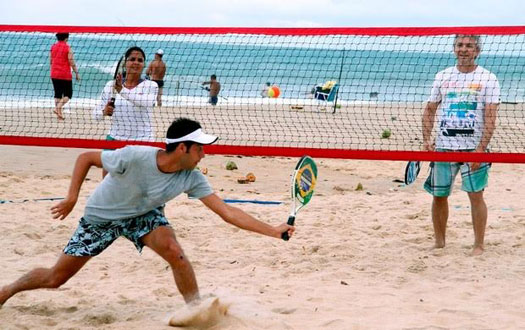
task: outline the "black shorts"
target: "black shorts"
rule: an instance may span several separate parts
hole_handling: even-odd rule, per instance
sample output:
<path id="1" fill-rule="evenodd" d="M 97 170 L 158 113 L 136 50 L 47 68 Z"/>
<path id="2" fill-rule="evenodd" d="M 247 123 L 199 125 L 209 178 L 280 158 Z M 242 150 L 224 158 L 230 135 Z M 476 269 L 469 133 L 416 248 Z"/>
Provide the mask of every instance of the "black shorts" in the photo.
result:
<path id="1" fill-rule="evenodd" d="M 152 80 L 157 83 L 159 88 L 163 88 L 164 84 L 164 81 L 162 80 Z"/>
<path id="2" fill-rule="evenodd" d="M 72 80 L 68 80 L 56 79 L 52 78 L 52 81 L 54 89 L 54 98 L 60 99 L 63 97 L 67 97 L 71 100 L 73 92 L 72 87 Z"/>

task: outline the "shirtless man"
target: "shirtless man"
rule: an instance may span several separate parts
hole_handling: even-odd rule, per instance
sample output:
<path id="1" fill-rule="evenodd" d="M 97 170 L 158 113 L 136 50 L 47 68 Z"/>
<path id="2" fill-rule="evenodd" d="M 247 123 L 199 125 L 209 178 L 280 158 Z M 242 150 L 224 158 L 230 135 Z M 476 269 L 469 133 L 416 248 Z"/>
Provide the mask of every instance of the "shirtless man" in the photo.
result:
<path id="1" fill-rule="evenodd" d="M 162 99 L 161 101 L 163 90 L 164 82 L 164 78 L 166 71 L 166 66 L 162 59 L 164 53 L 162 49 L 158 49 L 155 54 L 155 58 L 149 65 L 146 72 L 146 75 L 149 76 L 151 80 L 157 83 L 158 87 L 157 102 L 157 106 L 162 107 Z"/>
<path id="2" fill-rule="evenodd" d="M 218 100 L 218 95 L 221 89 L 221 85 L 220 84 L 217 80 L 216 74 L 212 74 L 210 78 L 210 81 L 203 82 L 202 85 L 210 85 L 209 87 L 205 87 L 206 90 L 209 91 L 209 103 L 214 106 L 217 104 Z"/>

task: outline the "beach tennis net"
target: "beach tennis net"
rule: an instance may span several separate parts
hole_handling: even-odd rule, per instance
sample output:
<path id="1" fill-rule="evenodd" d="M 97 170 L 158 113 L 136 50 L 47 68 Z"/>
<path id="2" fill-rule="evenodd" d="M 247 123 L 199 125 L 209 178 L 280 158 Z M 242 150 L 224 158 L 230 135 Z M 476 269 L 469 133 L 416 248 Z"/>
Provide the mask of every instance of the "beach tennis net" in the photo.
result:
<path id="1" fill-rule="evenodd" d="M 496 162 L 524 162 L 525 140 L 521 138 L 525 125 L 525 27 L 391 28 L 153 28 L 22 26 L 2 25 L 0 29 L 0 104 L 3 114 L 0 118 L 0 144 L 8 144 L 98 148 L 114 147 L 132 143 L 143 143 L 163 146 L 164 134 L 171 121 L 182 116 L 198 120 L 207 131 L 221 137 L 217 144 L 206 148 L 208 153 L 251 155 L 300 156 L 306 153 L 318 157 L 412 160 L 470 160 L 474 159 Z M 422 152 L 422 115 L 437 73 L 456 64 L 453 46 L 457 34 L 481 36 L 481 51 L 476 63 L 495 74 L 500 86 L 500 104 L 490 154 L 474 155 L 459 153 L 444 156 L 437 153 Z M 155 54 L 161 48 L 167 69 L 163 79 L 162 106 L 152 97 L 150 106 L 134 108 L 150 115 L 129 114 L 124 111 L 97 119 L 93 112 L 103 101 L 101 95 L 105 85 L 112 80 L 117 61 L 132 46 L 139 46 L 147 54 L 142 79 Z M 69 32 L 68 42 L 81 77 L 81 81 L 72 80 L 73 97 L 63 108 L 64 120 L 59 120 L 55 113 L 55 101 L 50 72 L 50 51 L 58 32 Z M 482 86 L 474 84 L 468 93 L 458 91 L 458 98 L 468 98 L 460 103 L 448 120 L 468 127 L 476 122 L 471 108 Z M 113 124 L 130 131 L 127 141 L 106 141 Z M 221 86 L 215 105 L 208 90 L 211 75 L 215 75 Z M 134 137 L 138 116 L 142 127 L 151 126 L 152 138 Z M 433 134 L 442 134 L 443 124 L 436 115 Z"/>

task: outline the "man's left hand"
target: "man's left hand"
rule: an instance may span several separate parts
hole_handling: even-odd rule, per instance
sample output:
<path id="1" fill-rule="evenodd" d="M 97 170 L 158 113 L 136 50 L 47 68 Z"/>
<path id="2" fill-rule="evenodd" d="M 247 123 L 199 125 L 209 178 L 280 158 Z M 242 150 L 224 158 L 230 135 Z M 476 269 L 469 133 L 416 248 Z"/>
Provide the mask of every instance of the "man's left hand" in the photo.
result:
<path id="1" fill-rule="evenodd" d="M 470 169 L 473 171 L 475 171 L 479 169 L 481 165 L 481 163 L 479 162 L 473 162 L 471 163 L 470 164 Z M 486 152 L 485 148 L 479 147 L 474 151 L 477 153 L 482 153 Z"/>
<path id="2" fill-rule="evenodd" d="M 470 163 L 470 169 L 471 171 L 475 171 L 479 169 L 481 165 L 481 163 L 477 162 L 472 162 L 474 163 Z"/>

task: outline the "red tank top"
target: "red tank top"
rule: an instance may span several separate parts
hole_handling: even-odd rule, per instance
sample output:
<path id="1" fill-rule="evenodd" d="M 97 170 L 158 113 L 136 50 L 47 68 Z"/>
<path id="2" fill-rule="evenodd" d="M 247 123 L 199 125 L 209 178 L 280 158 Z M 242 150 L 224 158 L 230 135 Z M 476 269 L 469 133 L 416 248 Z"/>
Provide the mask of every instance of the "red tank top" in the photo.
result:
<path id="1" fill-rule="evenodd" d="M 72 80 L 72 75 L 70 66 L 68 58 L 68 54 L 70 50 L 70 46 L 64 41 L 57 41 L 51 48 L 51 78 L 57 79 L 68 80 Z"/>

